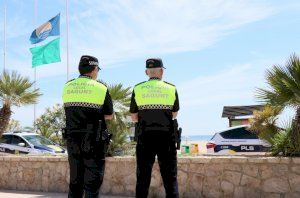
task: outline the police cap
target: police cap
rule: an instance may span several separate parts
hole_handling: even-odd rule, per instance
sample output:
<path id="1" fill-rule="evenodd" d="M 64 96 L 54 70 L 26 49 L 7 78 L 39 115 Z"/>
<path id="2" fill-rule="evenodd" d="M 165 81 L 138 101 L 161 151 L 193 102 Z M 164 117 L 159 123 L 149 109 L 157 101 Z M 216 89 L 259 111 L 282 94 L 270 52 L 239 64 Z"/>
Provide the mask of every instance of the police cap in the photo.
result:
<path id="1" fill-rule="evenodd" d="M 79 65 L 79 70 L 83 69 L 92 68 L 98 67 L 99 71 L 100 69 L 98 65 L 99 65 L 98 59 L 95 57 L 87 55 L 83 55 L 80 60 Z"/>
<path id="2" fill-rule="evenodd" d="M 151 59 L 147 59 L 146 62 L 146 68 L 165 68 L 163 65 L 163 63 L 161 59 L 159 58 L 149 58 Z"/>

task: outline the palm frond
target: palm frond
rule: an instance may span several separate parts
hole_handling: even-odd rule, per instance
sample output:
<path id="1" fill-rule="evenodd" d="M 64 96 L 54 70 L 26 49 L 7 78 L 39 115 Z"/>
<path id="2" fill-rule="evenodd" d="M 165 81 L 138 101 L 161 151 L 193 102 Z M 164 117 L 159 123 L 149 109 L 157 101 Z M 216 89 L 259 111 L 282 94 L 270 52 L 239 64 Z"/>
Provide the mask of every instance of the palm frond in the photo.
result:
<path id="1" fill-rule="evenodd" d="M 14 71 L 10 73 L 6 71 L 4 71 L 0 77 L 0 99 L 4 102 L 8 103 L 11 105 L 15 105 L 17 106 L 31 104 L 36 103 L 39 96 L 41 96 L 39 89 L 32 89 L 34 83 L 30 81 L 27 77 L 23 77 L 15 71 Z"/>
<path id="2" fill-rule="evenodd" d="M 285 67 L 277 65 L 273 65 L 272 69 L 267 70 L 266 74 L 266 78 L 269 89 L 257 89 L 256 96 L 260 102 L 261 102 L 276 106 L 298 106 L 300 103 L 300 63 L 299 59 L 296 55 L 292 55 L 287 63 Z"/>

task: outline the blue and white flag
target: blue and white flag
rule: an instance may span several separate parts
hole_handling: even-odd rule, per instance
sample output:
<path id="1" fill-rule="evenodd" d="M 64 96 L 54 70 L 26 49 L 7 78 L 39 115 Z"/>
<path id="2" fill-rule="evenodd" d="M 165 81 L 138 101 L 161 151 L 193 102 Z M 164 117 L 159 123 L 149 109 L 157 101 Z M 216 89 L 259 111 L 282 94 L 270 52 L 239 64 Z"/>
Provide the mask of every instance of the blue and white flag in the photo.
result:
<path id="1" fill-rule="evenodd" d="M 49 36 L 56 36 L 60 35 L 60 13 L 33 31 L 30 37 L 31 44 L 35 44 L 40 42 L 44 40 Z"/>

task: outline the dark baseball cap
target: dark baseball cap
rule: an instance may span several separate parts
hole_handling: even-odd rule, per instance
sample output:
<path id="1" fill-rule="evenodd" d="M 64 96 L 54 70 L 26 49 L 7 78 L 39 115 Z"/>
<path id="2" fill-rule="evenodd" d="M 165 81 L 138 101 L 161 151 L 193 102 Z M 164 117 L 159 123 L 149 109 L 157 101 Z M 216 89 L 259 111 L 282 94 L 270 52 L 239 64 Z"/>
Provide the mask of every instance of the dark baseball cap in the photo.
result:
<path id="1" fill-rule="evenodd" d="M 83 68 L 94 67 L 92 68 L 98 67 L 98 69 L 100 69 L 98 59 L 95 57 L 87 55 L 83 55 L 80 60 L 79 65 L 79 69 L 82 68 Z"/>
<path id="2" fill-rule="evenodd" d="M 163 65 L 163 63 L 161 59 L 159 58 L 149 58 L 151 59 L 147 59 L 146 62 L 146 68 L 165 68 Z"/>

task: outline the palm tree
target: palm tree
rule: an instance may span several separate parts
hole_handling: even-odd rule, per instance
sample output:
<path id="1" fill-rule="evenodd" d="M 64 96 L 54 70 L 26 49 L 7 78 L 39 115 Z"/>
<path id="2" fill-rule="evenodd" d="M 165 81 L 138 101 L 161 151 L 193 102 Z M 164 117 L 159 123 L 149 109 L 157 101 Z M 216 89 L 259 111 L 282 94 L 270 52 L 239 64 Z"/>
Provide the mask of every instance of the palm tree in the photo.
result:
<path id="1" fill-rule="evenodd" d="M 129 116 L 129 112 L 128 110 L 130 103 L 130 98 L 131 94 L 130 87 L 125 88 L 124 89 L 122 84 L 118 84 L 114 85 L 109 85 L 108 88 L 110 94 L 113 102 L 115 113 L 115 117 L 116 121 L 120 123 L 120 125 L 125 126 L 125 121 L 127 116 Z"/>
<path id="2" fill-rule="evenodd" d="M 115 85 L 109 85 L 108 88 L 110 94 L 113 102 L 115 114 L 115 119 L 107 122 L 110 131 L 113 135 L 112 142 L 110 146 L 109 153 L 109 155 L 114 155 L 117 150 L 123 150 L 125 145 L 127 141 L 126 140 L 130 128 L 129 111 L 128 111 L 130 103 L 130 98 L 131 94 L 130 87 L 124 88 L 122 84 L 117 84 Z"/>
<path id="3" fill-rule="evenodd" d="M 12 113 L 11 108 L 13 106 L 19 106 L 17 107 L 24 105 L 32 104 L 36 103 L 38 98 L 41 94 L 40 94 L 38 89 L 36 89 L 32 90 L 32 88 L 33 82 L 30 82 L 28 78 L 24 77 L 23 77 L 16 72 L 9 73 L 5 71 L 1 74 L 0 79 L 0 100 L 2 101 L 3 105 L 1 109 L 0 110 L 0 138 L 6 129 L 10 119 Z"/>
<path id="4" fill-rule="evenodd" d="M 299 150 L 296 152 L 300 153 L 300 92 L 300 62 L 299 57 L 293 54 L 290 58 L 286 64 L 286 66 L 282 66 L 276 65 L 271 69 L 267 71 L 266 77 L 267 83 L 270 88 L 269 90 L 263 89 L 258 89 L 257 96 L 261 101 L 276 107 L 282 108 L 287 107 L 291 107 L 296 109 L 296 115 L 293 121 L 292 141 L 294 146 L 298 145 Z"/>

